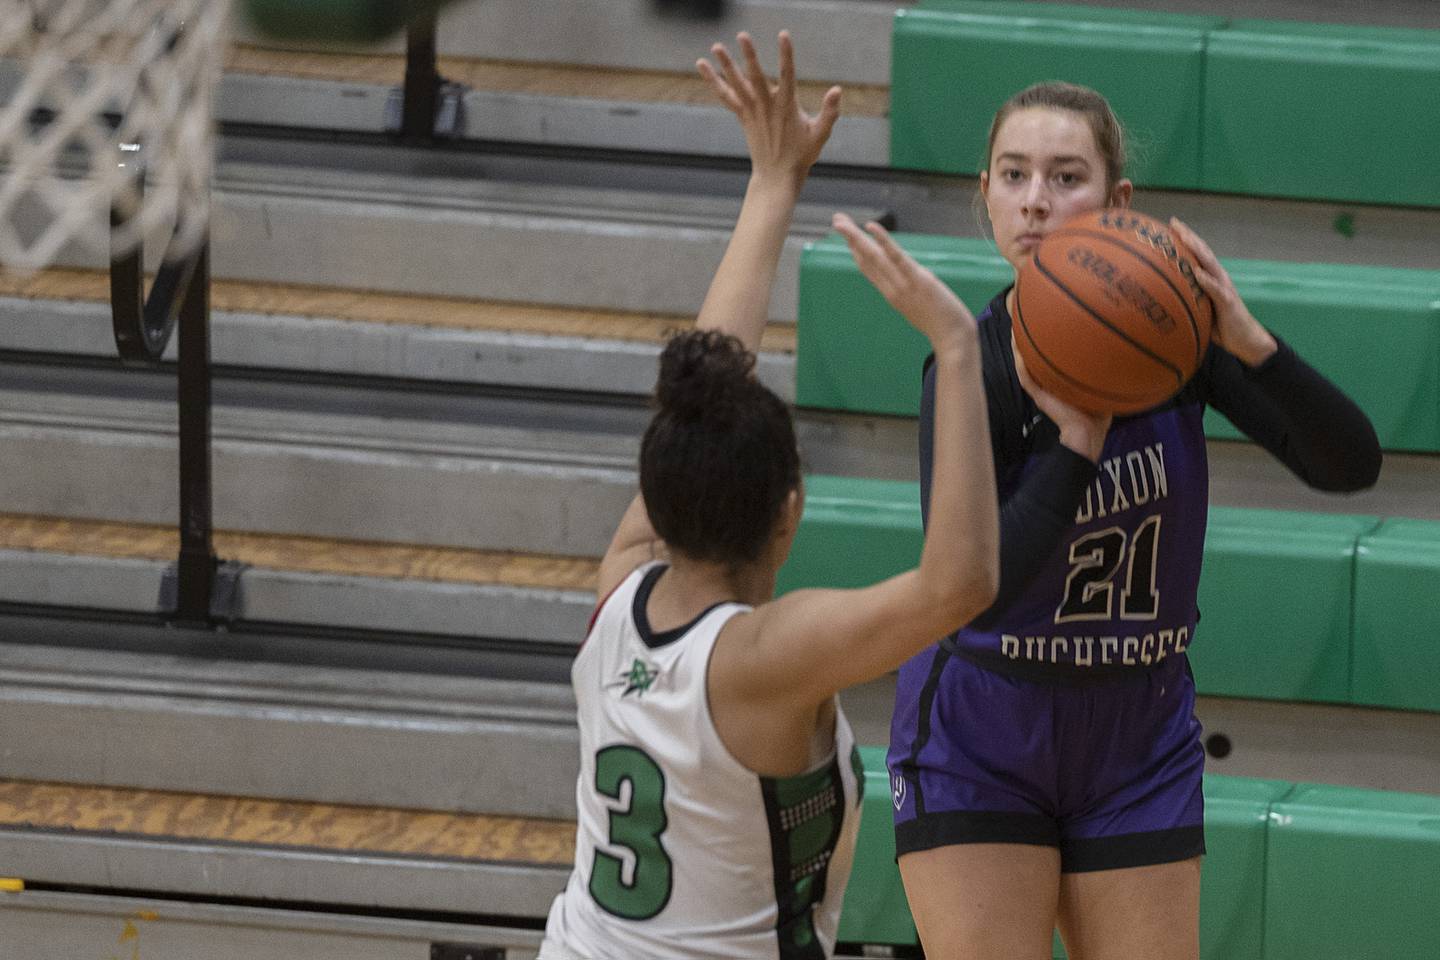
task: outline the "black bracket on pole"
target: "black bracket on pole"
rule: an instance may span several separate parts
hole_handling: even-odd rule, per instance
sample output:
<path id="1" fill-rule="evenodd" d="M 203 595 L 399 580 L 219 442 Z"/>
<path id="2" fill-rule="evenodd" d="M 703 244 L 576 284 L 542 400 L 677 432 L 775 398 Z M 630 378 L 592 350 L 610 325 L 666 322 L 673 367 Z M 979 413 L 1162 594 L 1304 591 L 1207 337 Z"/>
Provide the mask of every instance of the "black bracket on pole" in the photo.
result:
<path id="1" fill-rule="evenodd" d="M 212 542 L 210 303 L 209 239 L 208 234 L 193 249 L 177 255 L 174 236 L 148 297 L 144 297 L 143 252 L 138 245 L 126 253 L 111 253 L 111 295 L 116 345 L 123 360 L 152 363 L 159 360 L 177 323 L 180 331 L 177 397 L 179 428 L 179 517 L 180 549 L 176 567 L 175 605 L 161 607 L 182 623 L 209 626 L 212 622 L 212 602 L 218 565 Z M 124 225 L 130 213 L 113 206 L 111 211 L 112 228 Z M 143 169 L 137 167 L 134 184 L 137 197 L 143 188 Z"/>
<path id="2" fill-rule="evenodd" d="M 157 272 L 148 300 L 144 290 L 144 257 L 142 245 L 137 243 L 128 253 L 112 251 L 110 274 L 111 301 L 114 336 L 121 360 L 132 363 L 150 363 L 160 360 L 168 344 L 186 294 L 190 288 L 200 256 L 198 249 L 177 257 L 173 238 Z M 134 201 L 137 205 L 144 196 L 144 170 L 138 166 L 133 181 Z M 123 225 L 129 216 L 114 204 L 109 215 L 112 232 Z"/>
<path id="3" fill-rule="evenodd" d="M 447 81 L 439 75 L 436 39 L 437 16 L 433 9 L 414 17 L 407 29 L 407 58 L 403 88 L 392 92 L 386 106 L 385 126 L 388 132 L 412 142 L 427 142 L 439 138 L 454 138 L 460 136 L 464 118 L 463 100 L 466 89 L 463 85 Z"/>

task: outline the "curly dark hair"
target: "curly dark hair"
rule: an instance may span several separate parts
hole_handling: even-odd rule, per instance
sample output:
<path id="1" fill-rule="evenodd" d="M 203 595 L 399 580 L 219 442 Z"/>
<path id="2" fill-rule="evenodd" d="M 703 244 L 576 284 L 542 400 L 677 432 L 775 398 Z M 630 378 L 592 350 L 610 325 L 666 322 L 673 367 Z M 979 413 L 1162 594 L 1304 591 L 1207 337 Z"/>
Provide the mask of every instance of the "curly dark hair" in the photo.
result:
<path id="1" fill-rule="evenodd" d="M 792 420 L 786 404 L 754 377 L 755 357 L 735 338 L 716 331 L 693 330 L 674 336 L 663 350 L 655 392 L 657 409 L 645 433 L 640 451 L 640 486 L 651 524 L 671 549 L 693 559 L 737 566 L 757 559 L 771 537 L 788 494 L 800 486 L 800 463 Z"/>

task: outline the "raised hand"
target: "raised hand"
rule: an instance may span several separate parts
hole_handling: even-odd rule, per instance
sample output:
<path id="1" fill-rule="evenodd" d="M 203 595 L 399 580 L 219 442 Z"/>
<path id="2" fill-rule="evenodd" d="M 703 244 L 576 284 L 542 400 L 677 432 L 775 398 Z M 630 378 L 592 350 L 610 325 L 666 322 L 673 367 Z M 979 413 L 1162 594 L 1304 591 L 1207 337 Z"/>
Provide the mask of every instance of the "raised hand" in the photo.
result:
<path id="1" fill-rule="evenodd" d="M 1191 253 L 1195 262 L 1196 279 L 1215 306 L 1215 320 L 1211 336 L 1215 343 L 1248 365 L 1254 367 L 1262 363 L 1278 349 L 1275 339 L 1252 315 L 1238 293 L 1232 280 L 1207 243 L 1182 221 L 1172 217 L 1169 223 L 1178 238 Z"/>
<path id="2" fill-rule="evenodd" d="M 846 240 L 857 266 L 886 300 L 935 345 L 958 334 L 975 334 L 976 322 L 970 310 L 933 272 L 917 263 L 878 223 L 867 223 L 864 231 L 845 213 L 835 213 L 831 224 Z"/>
<path id="3" fill-rule="evenodd" d="M 696 61 L 697 70 L 725 105 L 739 118 L 749 149 L 754 177 L 784 177 L 797 186 L 805 179 L 827 141 L 840 112 L 841 87 L 835 86 L 826 91 L 819 114 L 807 114 L 798 103 L 793 43 L 788 31 L 779 33 L 780 71 L 779 83 L 772 83 L 762 70 L 752 39 L 747 33 L 737 34 L 737 43 L 745 62 L 743 70 L 739 68 L 724 45 L 718 42 L 710 49 L 719 69 L 703 58 Z"/>

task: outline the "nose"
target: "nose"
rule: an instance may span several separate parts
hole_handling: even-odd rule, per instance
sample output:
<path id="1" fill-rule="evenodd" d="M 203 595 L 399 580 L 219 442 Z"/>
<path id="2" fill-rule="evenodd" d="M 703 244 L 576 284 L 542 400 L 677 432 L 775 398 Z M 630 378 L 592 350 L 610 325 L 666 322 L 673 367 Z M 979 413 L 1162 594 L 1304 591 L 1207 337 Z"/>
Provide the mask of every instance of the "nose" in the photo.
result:
<path id="1" fill-rule="evenodd" d="M 1040 176 L 1035 176 L 1030 179 L 1022 199 L 1021 212 L 1028 217 L 1045 218 L 1050 211 L 1050 203 L 1044 178 Z"/>

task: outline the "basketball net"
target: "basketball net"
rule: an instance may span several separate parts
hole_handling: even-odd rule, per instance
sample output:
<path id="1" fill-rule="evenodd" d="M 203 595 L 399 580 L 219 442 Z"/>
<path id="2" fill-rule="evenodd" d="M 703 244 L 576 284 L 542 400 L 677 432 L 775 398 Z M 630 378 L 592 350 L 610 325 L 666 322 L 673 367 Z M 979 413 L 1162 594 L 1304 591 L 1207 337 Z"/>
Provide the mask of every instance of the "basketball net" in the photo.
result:
<path id="1" fill-rule="evenodd" d="M 229 0 L 0 0 L 0 265 L 28 273 L 52 263 L 72 240 L 95 252 L 115 256 L 135 250 L 151 232 L 168 225 L 173 231 L 166 256 L 188 253 L 207 233 L 213 153 L 213 100 L 222 59 Z"/>

